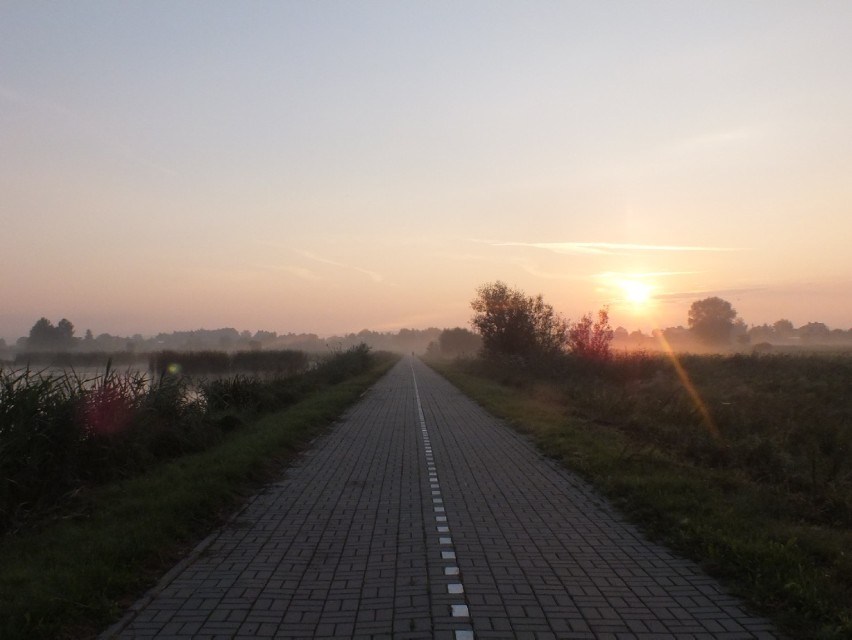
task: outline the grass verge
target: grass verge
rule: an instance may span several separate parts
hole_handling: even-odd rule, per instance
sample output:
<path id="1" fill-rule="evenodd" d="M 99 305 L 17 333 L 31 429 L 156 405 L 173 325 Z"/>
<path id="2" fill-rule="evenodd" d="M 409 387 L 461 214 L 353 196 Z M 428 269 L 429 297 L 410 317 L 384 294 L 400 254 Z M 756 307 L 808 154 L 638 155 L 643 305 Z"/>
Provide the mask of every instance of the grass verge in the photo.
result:
<path id="1" fill-rule="evenodd" d="M 0 541 L 0 637 L 5 640 L 91 637 L 117 619 L 125 607 L 156 582 L 159 575 L 181 557 L 243 501 L 281 470 L 285 463 L 322 431 L 393 365 L 395 360 L 386 359 L 367 372 L 316 392 L 286 410 L 270 414 L 235 432 L 217 447 L 160 465 L 141 476 L 100 488 L 74 501 L 74 512 L 67 511 L 53 521 L 23 535 L 9 536 Z"/>
<path id="2" fill-rule="evenodd" d="M 543 452 L 586 478 L 631 520 L 641 526 L 650 537 L 695 560 L 758 611 L 770 617 L 781 630 L 796 638 L 840 639 L 852 637 L 852 532 L 844 527 L 817 526 L 797 516 L 797 504 L 784 489 L 754 482 L 748 476 L 730 470 L 702 467 L 658 446 L 648 446 L 625 430 L 589 417 L 565 402 L 564 396 L 547 385 L 510 386 L 472 373 L 450 362 L 429 362 L 438 371 L 492 413 L 503 418 L 519 430 L 532 436 Z"/>

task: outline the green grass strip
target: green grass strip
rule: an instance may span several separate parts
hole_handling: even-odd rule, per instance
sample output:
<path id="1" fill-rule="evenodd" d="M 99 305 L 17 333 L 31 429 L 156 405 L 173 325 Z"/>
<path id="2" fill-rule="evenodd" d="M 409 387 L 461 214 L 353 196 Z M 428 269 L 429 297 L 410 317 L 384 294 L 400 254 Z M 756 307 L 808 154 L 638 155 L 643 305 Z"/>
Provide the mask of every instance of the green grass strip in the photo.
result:
<path id="1" fill-rule="evenodd" d="M 783 491 L 758 485 L 734 473 L 694 466 L 657 449 L 632 441 L 623 431 L 586 420 L 546 390 L 519 389 L 468 373 L 448 362 L 429 362 L 440 373 L 493 414 L 503 418 L 515 428 L 532 436 L 544 454 L 556 459 L 585 478 L 614 503 L 629 520 L 641 526 L 651 538 L 698 562 L 701 566 L 793 638 L 838 640 L 852 635 L 852 531 L 810 526 L 796 518 L 795 508 Z"/>
<path id="2" fill-rule="evenodd" d="M 0 545 L 0 636 L 3 640 L 92 637 L 120 617 L 124 608 L 157 582 L 157 578 L 260 487 L 281 472 L 282 467 L 364 393 L 394 362 L 386 359 L 371 371 L 320 391 L 284 411 L 268 415 L 239 430 L 217 447 L 163 464 L 144 475 L 99 489 L 75 503 L 81 512 L 43 526 L 40 530 L 3 539 Z"/>

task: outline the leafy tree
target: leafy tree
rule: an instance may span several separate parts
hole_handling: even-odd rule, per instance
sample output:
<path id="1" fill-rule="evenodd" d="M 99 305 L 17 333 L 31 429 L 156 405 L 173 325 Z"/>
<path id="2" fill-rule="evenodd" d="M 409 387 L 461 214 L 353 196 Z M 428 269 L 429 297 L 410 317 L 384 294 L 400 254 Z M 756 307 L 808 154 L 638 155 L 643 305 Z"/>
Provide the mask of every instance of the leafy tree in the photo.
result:
<path id="1" fill-rule="evenodd" d="M 30 331 L 27 341 L 27 348 L 36 351 L 69 349 L 73 347 L 75 343 L 74 336 L 74 326 L 70 321 L 64 318 L 55 326 L 46 318 L 42 316 L 33 326 Z"/>
<path id="2" fill-rule="evenodd" d="M 780 319 L 773 324 L 773 328 L 776 335 L 783 338 L 791 337 L 795 334 L 796 330 L 792 322 L 786 319 Z"/>
<path id="3" fill-rule="evenodd" d="M 831 333 L 829 328 L 824 323 L 818 322 L 810 322 L 799 328 L 799 334 L 804 341 L 813 342 L 824 342 L 828 340 Z"/>
<path id="4" fill-rule="evenodd" d="M 483 347 L 485 353 L 524 356 L 549 355 L 561 352 L 566 344 L 568 324 L 541 296 L 531 297 L 518 290 L 512 289 L 501 281 L 482 285 L 477 291 L 477 296 L 470 304 L 475 313 L 470 323 L 482 337 Z"/>
<path id="5" fill-rule="evenodd" d="M 734 324 L 737 314 L 730 303 L 718 297 L 710 297 L 692 303 L 688 315 L 688 321 L 689 327 L 697 338 L 704 343 L 714 345 L 729 344 L 734 330 Z"/>
<path id="6" fill-rule="evenodd" d="M 614 333 L 609 323 L 608 308 L 604 307 L 597 312 L 597 320 L 594 320 L 591 313 L 587 313 L 577 322 L 572 325 L 568 333 L 568 344 L 571 350 L 575 355 L 588 359 L 608 359 L 611 355 L 610 346 Z"/>

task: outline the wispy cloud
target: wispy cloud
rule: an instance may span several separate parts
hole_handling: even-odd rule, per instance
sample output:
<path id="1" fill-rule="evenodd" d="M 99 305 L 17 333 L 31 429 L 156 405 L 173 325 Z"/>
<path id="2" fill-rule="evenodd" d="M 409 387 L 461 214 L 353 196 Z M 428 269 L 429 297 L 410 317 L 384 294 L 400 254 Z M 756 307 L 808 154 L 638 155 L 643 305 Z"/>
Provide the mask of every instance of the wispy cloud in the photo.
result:
<path id="1" fill-rule="evenodd" d="M 659 245 L 624 243 L 596 242 L 498 242 L 476 241 L 486 243 L 496 247 L 526 247 L 540 249 L 562 254 L 587 255 L 622 255 L 636 253 L 667 252 L 723 252 L 740 251 L 742 248 L 706 246 L 674 245 Z"/>
<path id="2" fill-rule="evenodd" d="M 383 281 L 383 276 L 377 272 L 351 265 L 346 264 L 317 255 L 309 251 L 302 250 L 298 252 L 305 257 L 316 262 L 358 272 L 366 275 L 375 282 L 378 283 Z"/>

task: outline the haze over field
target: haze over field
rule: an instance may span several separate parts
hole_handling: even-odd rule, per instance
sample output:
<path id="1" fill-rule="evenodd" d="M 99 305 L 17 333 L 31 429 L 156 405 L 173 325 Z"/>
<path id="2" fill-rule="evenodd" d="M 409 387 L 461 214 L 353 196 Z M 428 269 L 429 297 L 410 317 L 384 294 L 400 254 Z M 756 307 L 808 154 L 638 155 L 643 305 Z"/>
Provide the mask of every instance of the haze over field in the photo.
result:
<path id="1" fill-rule="evenodd" d="M 0 3 L 0 212 L 3 232 L 0 335 L 11 340 L 26 334 L 37 318 L 72 318 L 77 328 L 124 335 L 223 326 L 321 334 L 467 325 L 475 287 L 497 279 L 544 297 L 571 319 L 609 303 L 613 325 L 644 328 L 685 324 L 690 303 L 712 295 L 726 298 L 749 325 L 789 318 L 797 326 L 816 320 L 844 330 L 852 326 L 852 2 L 666 2 L 192 2 L 37 3 L 21 0 Z"/>

